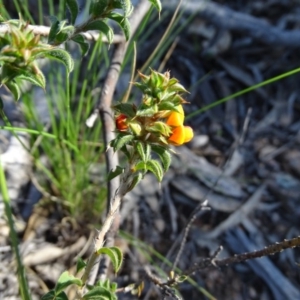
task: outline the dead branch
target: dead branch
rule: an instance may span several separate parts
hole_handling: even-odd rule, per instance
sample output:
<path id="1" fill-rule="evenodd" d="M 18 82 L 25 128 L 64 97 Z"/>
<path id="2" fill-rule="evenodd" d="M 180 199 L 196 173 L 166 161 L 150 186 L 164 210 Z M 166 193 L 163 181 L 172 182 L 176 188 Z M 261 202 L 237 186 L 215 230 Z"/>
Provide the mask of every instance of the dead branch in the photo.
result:
<path id="1" fill-rule="evenodd" d="M 300 247 L 300 236 L 289 240 L 285 240 L 268 246 L 263 249 L 256 251 L 243 253 L 241 254 L 237 254 L 231 257 L 224 259 L 220 260 L 209 258 L 204 259 L 186 272 L 186 275 L 190 275 L 197 271 L 213 267 L 213 268 L 218 267 L 226 266 L 230 264 L 238 263 L 246 261 L 251 259 L 260 258 L 266 256 L 273 255 L 287 249 L 291 248 Z"/>
<path id="2" fill-rule="evenodd" d="M 260 41 L 262 43 L 274 46 L 284 46 L 292 48 L 300 48 L 300 30 L 285 30 L 272 26 L 266 21 L 252 16 L 245 13 L 235 11 L 212 1 L 202 0 L 195 0 L 193 1 L 185 1 L 182 5 L 182 9 L 191 14 L 198 12 L 198 16 L 213 24 L 217 27 L 242 33 Z M 171 0 L 165 5 L 174 9 L 177 5 L 177 0 Z"/>

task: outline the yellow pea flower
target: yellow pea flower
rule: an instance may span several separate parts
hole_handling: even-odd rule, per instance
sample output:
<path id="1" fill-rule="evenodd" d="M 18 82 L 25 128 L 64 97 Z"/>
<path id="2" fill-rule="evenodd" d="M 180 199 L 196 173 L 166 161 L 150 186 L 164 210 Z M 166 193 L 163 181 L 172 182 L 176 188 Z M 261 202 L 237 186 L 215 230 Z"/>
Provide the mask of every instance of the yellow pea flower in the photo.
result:
<path id="1" fill-rule="evenodd" d="M 182 105 L 179 105 L 175 108 L 177 108 L 178 112 L 176 111 L 172 111 L 168 118 L 166 122 L 167 125 L 176 127 L 178 126 L 182 126 L 184 121 L 184 111 Z"/>
<path id="2" fill-rule="evenodd" d="M 172 134 L 171 135 L 168 139 L 169 143 L 174 145 L 175 146 L 179 146 L 190 141 L 193 137 L 194 135 L 193 130 L 191 127 L 187 126 L 181 126 L 183 125 L 176 127 L 172 130 Z"/>

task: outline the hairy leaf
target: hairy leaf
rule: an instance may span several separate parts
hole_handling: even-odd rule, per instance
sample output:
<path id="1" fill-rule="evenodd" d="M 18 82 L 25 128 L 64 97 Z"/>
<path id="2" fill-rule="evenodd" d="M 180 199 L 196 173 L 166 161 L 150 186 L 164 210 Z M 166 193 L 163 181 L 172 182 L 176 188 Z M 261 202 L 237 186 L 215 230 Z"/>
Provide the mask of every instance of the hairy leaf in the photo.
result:
<path id="1" fill-rule="evenodd" d="M 108 174 L 107 176 L 107 180 L 109 181 L 116 177 L 120 175 L 124 172 L 124 168 L 123 168 L 119 166 L 117 166 L 115 170 L 111 170 Z"/>
<path id="2" fill-rule="evenodd" d="M 74 36 L 73 35 L 72 40 L 77 43 L 80 47 L 82 52 L 82 56 L 85 56 L 87 53 L 89 49 L 89 43 L 85 41 L 84 37 L 80 34 L 78 34 Z"/>
<path id="3" fill-rule="evenodd" d="M 134 136 L 132 135 L 118 135 L 114 141 L 112 141 L 111 145 L 113 148 L 115 152 L 122 148 L 123 146 L 127 144 L 134 139 Z"/>
<path id="4" fill-rule="evenodd" d="M 77 0 L 66 0 L 66 4 L 70 12 L 71 16 L 71 23 L 74 24 L 78 14 L 79 10 Z"/>
<path id="5" fill-rule="evenodd" d="M 135 169 L 138 170 L 143 170 L 144 172 L 147 170 L 151 172 L 155 175 L 158 180 L 158 181 L 162 181 L 163 175 L 163 171 L 161 166 L 160 163 L 155 160 L 149 160 L 145 162 L 141 161 L 140 162 L 136 164 Z"/>
<path id="6" fill-rule="evenodd" d="M 15 99 L 15 100 L 19 100 L 21 93 L 20 89 L 17 83 L 16 83 L 12 81 L 8 81 L 5 85 L 13 95 Z"/>
<path id="7" fill-rule="evenodd" d="M 49 19 L 50 17 L 51 24 L 50 31 L 48 37 L 48 43 L 50 44 L 55 40 L 56 36 L 60 30 L 60 23 L 58 19 L 54 16 L 50 16 Z"/>
<path id="8" fill-rule="evenodd" d="M 134 117 L 136 113 L 136 108 L 133 104 L 129 103 L 121 103 L 114 105 L 112 108 L 116 111 L 120 113 L 122 113 L 129 117 Z"/>
<path id="9" fill-rule="evenodd" d="M 153 173 L 155 175 L 159 182 L 161 182 L 163 177 L 163 171 L 161 166 L 160 163 L 155 160 L 148 160 L 146 164 L 147 169 Z"/>
<path id="10" fill-rule="evenodd" d="M 107 289 L 103 287 L 95 286 L 97 287 L 94 287 L 81 298 L 81 299 L 86 300 L 117 300 L 117 299 L 116 295 Z"/>
<path id="11" fill-rule="evenodd" d="M 34 66 L 29 66 L 25 69 L 21 68 L 18 69 L 18 72 L 15 78 L 15 79 L 20 80 L 26 80 L 34 84 L 43 88 L 44 89 L 46 85 L 46 83 L 45 78 L 43 74 L 39 69 L 38 67 Z"/>
<path id="12" fill-rule="evenodd" d="M 169 151 L 165 147 L 157 145 L 152 145 L 151 147 L 152 151 L 156 153 L 159 156 L 163 166 L 164 172 L 167 172 L 170 166 L 171 162 L 171 155 Z"/>
<path id="13" fill-rule="evenodd" d="M 48 50 L 42 54 L 42 55 L 51 59 L 55 59 L 61 62 L 66 66 L 67 70 L 68 74 L 69 73 L 73 70 L 74 64 L 74 62 L 71 56 L 66 50 L 62 49 L 56 49 L 58 48 L 54 49 Z"/>
<path id="14" fill-rule="evenodd" d="M 145 154 L 144 144 L 142 142 L 138 141 L 136 144 L 136 149 L 139 155 L 143 162 L 144 161 L 145 163 L 146 159 L 146 152 Z"/>
<path id="15" fill-rule="evenodd" d="M 123 254 L 121 250 L 117 247 L 103 247 L 97 250 L 98 255 L 99 254 L 104 254 L 108 255 L 111 260 L 114 267 L 115 272 L 117 272 L 120 270 L 123 260 Z"/>
<path id="16" fill-rule="evenodd" d="M 72 274 L 71 276 L 68 271 L 66 271 L 62 273 L 58 280 L 54 289 L 56 295 L 60 293 L 67 287 L 73 284 L 80 286 L 82 286 L 82 282 L 79 278 L 75 278 Z"/>
<path id="17" fill-rule="evenodd" d="M 82 258 L 78 258 L 76 266 L 76 273 L 77 273 L 82 270 L 82 269 L 86 267 L 86 265 L 85 260 L 84 262 Z"/>
<path id="18" fill-rule="evenodd" d="M 96 20 L 89 23 L 85 26 L 83 30 L 85 31 L 92 30 L 97 30 L 103 33 L 104 33 L 107 38 L 109 43 L 112 43 L 114 34 L 112 29 L 104 22 L 100 20 Z"/>
<path id="19" fill-rule="evenodd" d="M 101 17 L 101 15 L 105 12 L 108 5 L 108 0 L 95 0 L 92 2 L 94 2 L 90 12 L 90 14 L 94 15 L 96 17 Z"/>
<path id="20" fill-rule="evenodd" d="M 111 19 L 118 23 L 122 30 L 125 36 L 126 40 L 129 40 L 130 36 L 130 32 L 131 32 L 130 28 L 130 24 L 127 18 L 124 16 L 118 13 L 114 12 L 110 12 L 107 17 L 110 19 Z"/>
<path id="21" fill-rule="evenodd" d="M 142 173 L 138 172 L 137 175 L 134 176 L 130 184 L 127 189 L 127 192 L 131 191 L 143 178 L 144 175 Z"/>
<path id="22" fill-rule="evenodd" d="M 160 0 L 147 0 L 159 11 L 157 12 L 161 12 L 162 7 L 161 2 Z"/>

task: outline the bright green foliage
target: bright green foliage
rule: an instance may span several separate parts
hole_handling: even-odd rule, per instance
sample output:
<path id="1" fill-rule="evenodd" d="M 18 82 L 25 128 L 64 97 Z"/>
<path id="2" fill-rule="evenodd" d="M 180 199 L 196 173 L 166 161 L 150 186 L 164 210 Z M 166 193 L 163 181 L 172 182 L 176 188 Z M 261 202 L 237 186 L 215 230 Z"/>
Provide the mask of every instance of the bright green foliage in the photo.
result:
<path id="1" fill-rule="evenodd" d="M 50 16 L 51 24 L 50 32 L 48 38 L 48 43 L 52 45 L 58 45 L 63 43 L 67 41 L 73 34 L 75 30 L 74 26 L 70 25 L 68 25 L 66 20 L 60 21 L 54 16 Z"/>
<path id="2" fill-rule="evenodd" d="M 82 56 L 85 56 L 87 53 L 89 49 L 89 43 L 86 42 L 84 38 L 81 34 L 77 34 L 72 37 L 72 40 L 77 43 L 80 47 L 82 52 Z"/>
<path id="3" fill-rule="evenodd" d="M 122 30 L 125 36 L 126 40 L 128 40 L 130 36 L 130 24 L 127 18 L 120 14 L 116 12 L 111 12 L 108 14 L 108 18 L 113 20 L 117 22 Z"/>
<path id="4" fill-rule="evenodd" d="M 119 248 L 117 247 L 102 247 L 96 252 L 99 254 L 105 254 L 109 256 L 111 260 L 115 270 L 115 272 L 118 272 L 120 270 L 123 260 L 123 254 Z"/>
<path id="5" fill-rule="evenodd" d="M 84 295 L 83 299 L 92 299 L 97 300 L 95 299 L 106 300 L 116 300 L 118 299 L 116 295 L 117 285 L 116 283 L 110 282 L 108 279 L 104 281 L 99 281 L 93 286 L 88 286 L 89 292 Z"/>
<path id="6" fill-rule="evenodd" d="M 66 0 L 66 3 L 71 15 L 71 23 L 74 24 L 76 20 L 79 10 L 77 0 Z"/>
<path id="7" fill-rule="evenodd" d="M 149 0 L 149 2 L 151 2 L 154 7 L 160 12 L 162 8 L 161 1 L 159 0 Z"/>
<path id="8" fill-rule="evenodd" d="M 80 258 L 77 260 L 76 269 L 76 273 L 77 273 L 82 270 L 82 269 L 86 267 L 86 263 L 84 262 L 82 258 Z"/>
<path id="9" fill-rule="evenodd" d="M 110 180 L 120 175 L 124 172 L 124 168 L 120 167 L 121 166 L 117 166 L 116 169 L 117 170 L 111 170 L 108 175 L 107 178 L 107 180 Z"/>
<path id="10" fill-rule="evenodd" d="M 66 270 L 59 278 L 57 283 L 54 289 L 50 291 L 41 298 L 41 300 L 63 300 L 68 299 L 64 291 L 64 289 L 68 287 L 69 286 L 74 284 L 78 286 L 82 286 L 82 282 L 80 279 L 76 278 L 68 273 Z"/>
<path id="11" fill-rule="evenodd" d="M 57 283 L 54 289 L 55 293 L 58 294 L 64 290 L 67 287 L 73 284 L 80 286 L 82 285 L 82 281 L 80 279 L 76 278 L 68 273 L 66 270 L 59 278 Z"/>
<path id="12" fill-rule="evenodd" d="M 84 27 L 83 26 L 83 31 L 96 30 L 100 31 L 100 32 L 104 33 L 107 38 L 109 43 L 112 43 L 114 34 L 112 28 L 107 25 L 104 21 L 99 20 L 95 20 L 89 23 Z"/>
<path id="13" fill-rule="evenodd" d="M 93 288 L 82 297 L 82 299 L 87 300 L 117 300 L 117 297 L 115 293 L 103 287 L 99 286 L 94 286 Z"/>
<path id="14" fill-rule="evenodd" d="M 152 70 L 150 75 L 139 74 L 141 81 L 133 83 L 143 92 L 143 98 L 139 106 L 127 103 L 120 103 L 112 107 L 116 113 L 116 126 L 118 133 L 115 139 L 109 145 L 116 151 L 121 150 L 127 157 L 130 163 L 133 177 L 128 187 L 128 190 L 132 189 L 144 176 L 148 171 L 152 172 L 156 177 L 158 181 L 162 181 L 163 175 L 169 168 L 171 162 L 170 145 L 169 138 L 173 132 L 173 127 L 167 123 L 167 118 L 174 112 L 180 113 L 178 107 L 187 102 L 179 95 L 187 90 L 174 78 L 170 78 L 169 72 L 161 73 Z M 155 153 L 158 157 L 160 161 L 152 158 L 151 153 Z M 115 176 L 121 174 L 114 172 Z"/>
<path id="15" fill-rule="evenodd" d="M 6 86 L 12 93 L 17 100 L 20 96 L 19 81 L 22 80 L 26 80 L 45 89 L 46 82 L 43 74 L 37 65 L 36 60 L 44 57 L 53 58 L 63 63 L 67 67 L 67 71 L 71 72 L 73 68 L 73 61 L 68 52 L 62 49 L 57 49 L 53 46 L 42 42 L 39 36 L 35 36 L 25 23 L 21 20 L 19 21 L 15 21 L 6 23 L 10 28 L 10 32 L 5 34 L 0 40 L 0 84 Z"/>

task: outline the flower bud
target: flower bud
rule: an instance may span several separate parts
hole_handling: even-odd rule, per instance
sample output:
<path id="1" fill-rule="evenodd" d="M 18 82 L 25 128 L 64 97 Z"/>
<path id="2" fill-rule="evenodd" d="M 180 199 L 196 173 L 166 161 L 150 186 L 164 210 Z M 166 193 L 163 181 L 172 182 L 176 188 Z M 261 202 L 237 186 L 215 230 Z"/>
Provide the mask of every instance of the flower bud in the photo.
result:
<path id="1" fill-rule="evenodd" d="M 116 118 L 116 128 L 120 131 L 126 131 L 128 128 L 127 120 L 127 116 L 125 114 L 121 114 L 117 117 Z"/>

